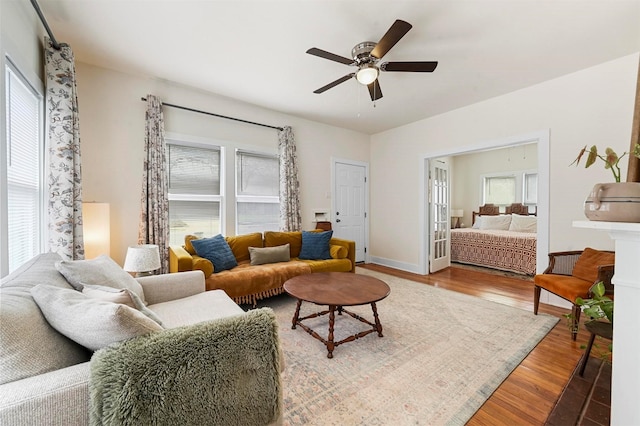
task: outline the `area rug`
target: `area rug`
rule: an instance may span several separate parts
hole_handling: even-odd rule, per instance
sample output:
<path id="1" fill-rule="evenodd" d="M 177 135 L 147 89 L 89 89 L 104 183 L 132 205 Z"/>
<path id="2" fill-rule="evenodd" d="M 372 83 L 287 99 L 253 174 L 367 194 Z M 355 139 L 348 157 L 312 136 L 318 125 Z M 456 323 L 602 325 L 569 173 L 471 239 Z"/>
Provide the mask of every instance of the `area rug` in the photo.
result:
<path id="1" fill-rule="evenodd" d="M 533 313 L 493 302 L 368 270 L 357 268 L 357 272 L 382 279 L 391 287 L 391 295 L 377 304 L 384 337 L 379 337 L 374 333 L 337 347 L 333 359 L 328 359 L 326 347 L 299 327 L 292 331 L 291 323 L 296 300 L 286 295 L 270 298 L 260 305 L 273 307 L 277 317 L 285 360 L 285 369 L 283 373 L 284 409 L 284 425 L 463 425 L 559 320 L 554 317 Z M 335 342 L 365 329 L 367 325 L 347 315 L 335 315 Z M 326 339 L 328 329 L 327 315 L 304 322 Z M 349 309 L 367 319 L 373 319 L 370 305 Z M 303 302 L 301 316 L 320 311 L 319 306 Z"/>

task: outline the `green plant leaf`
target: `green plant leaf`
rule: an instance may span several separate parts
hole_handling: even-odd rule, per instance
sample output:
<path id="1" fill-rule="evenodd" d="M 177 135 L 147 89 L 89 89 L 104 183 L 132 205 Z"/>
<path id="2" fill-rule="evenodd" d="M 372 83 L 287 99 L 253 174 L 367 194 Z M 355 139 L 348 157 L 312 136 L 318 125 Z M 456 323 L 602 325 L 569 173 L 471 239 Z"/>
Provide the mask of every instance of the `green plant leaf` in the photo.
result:
<path id="1" fill-rule="evenodd" d="M 603 282 L 599 280 L 599 282 L 593 285 L 590 290 L 594 295 L 595 296 L 599 297 L 603 297 L 605 293 L 605 286 Z"/>
<path id="2" fill-rule="evenodd" d="M 606 157 L 605 164 L 606 162 L 605 168 L 609 168 L 617 164 L 618 160 L 618 156 L 615 151 L 609 147 L 607 147 L 605 151 L 606 155 L 605 159 Z"/>
<path id="3" fill-rule="evenodd" d="M 586 161 L 585 168 L 589 167 L 595 163 L 597 158 L 597 148 L 594 144 L 589 151 L 589 154 Z"/>

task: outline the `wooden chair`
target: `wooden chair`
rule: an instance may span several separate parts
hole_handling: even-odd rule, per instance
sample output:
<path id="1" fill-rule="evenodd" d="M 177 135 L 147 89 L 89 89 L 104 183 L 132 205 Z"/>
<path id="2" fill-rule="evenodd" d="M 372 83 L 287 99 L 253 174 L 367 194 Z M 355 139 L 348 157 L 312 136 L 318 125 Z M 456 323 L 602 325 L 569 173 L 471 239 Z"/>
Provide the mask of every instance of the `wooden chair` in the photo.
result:
<path id="1" fill-rule="evenodd" d="M 572 339 L 576 341 L 581 310 L 575 303 L 577 297 L 586 298 L 590 297 L 590 288 L 596 283 L 601 281 L 605 284 L 606 293 L 610 298 L 613 293 L 613 288 L 611 281 L 614 271 L 614 253 L 609 251 L 601 251 L 590 248 L 580 251 L 570 251 L 549 253 L 549 267 L 541 274 L 534 276 L 535 289 L 534 294 L 534 315 L 538 313 L 541 289 L 544 289 L 572 303 Z"/>

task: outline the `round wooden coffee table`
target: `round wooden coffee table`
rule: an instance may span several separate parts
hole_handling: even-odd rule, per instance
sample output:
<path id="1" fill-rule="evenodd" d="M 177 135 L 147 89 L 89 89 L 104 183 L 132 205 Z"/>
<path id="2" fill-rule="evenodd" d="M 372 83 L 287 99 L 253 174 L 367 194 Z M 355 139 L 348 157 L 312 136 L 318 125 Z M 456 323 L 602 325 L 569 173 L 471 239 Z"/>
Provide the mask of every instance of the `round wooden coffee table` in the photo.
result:
<path id="1" fill-rule="evenodd" d="M 390 289 L 386 283 L 374 277 L 346 272 L 330 272 L 326 273 L 315 273 L 297 276 L 284 282 L 284 290 L 290 295 L 298 299 L 295 312 L 292 321 L 292 330 L 299 326 L 326 345 L 328 352 L 327 358 L 332 358 L 335 347 L 355 340 L 373 332 L 377 332 L 379 337 L 383 337 L 381 324 L 377 312 L 376 303 L 389 295 Z M 334 324 L 336 311 L 340 314 L 345 313 L 362 322 L 368 324 L 371 328 L 348 337 L 338 342 L 334 342 Z M 301 321 L 329 314 L 329 327 L 328 336 L 326 340 Z M 371 304 L 374 318 L 373 323 L 352 312 L 345 310 L 343 306 L 355 306 Z M 303 301 L 328 306 L 328 310 L 323 311 L 299 318 L 300 308 Z"/>

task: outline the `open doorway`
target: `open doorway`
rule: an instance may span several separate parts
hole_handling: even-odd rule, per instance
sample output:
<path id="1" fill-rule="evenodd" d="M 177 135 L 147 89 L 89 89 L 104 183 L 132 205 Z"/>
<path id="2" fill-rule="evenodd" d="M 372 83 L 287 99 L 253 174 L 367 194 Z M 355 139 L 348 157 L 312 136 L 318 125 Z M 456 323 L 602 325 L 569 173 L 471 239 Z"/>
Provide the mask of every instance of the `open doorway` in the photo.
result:
<path id="1" fill-rule="evenodd" d="M 510 148 L 514 156 L 526 154 L 527 150 L 537 158 L 537 213 L 538 217 L 537 234 L 537 252 L 536 257 L 537 269 L 538 273 L 545 267 L 548 254 L 549 238 L 549 130 L 545 130 L 529 134 L 516 136 L 500 140 L 487 141 L 470 146 L 424 154 L 423 161 L 421 185 L 421 215 L 424 219 L 421 224 L 421 233 L 423 237 L 421 247 L 422 251 L 420 269 L 423 274 L 427 274 L 429 269 L 429 260 L 431 256 L 430 232 L 432 228 L 431 223 L 435 219 L 432 215 L 428 193 L 429 185 L 429 172 L 430 162 L 443 157 L 450 157 L 463 154 L 479 153 L 500 148 Z M 480 193 L 480 182 L 475 193 L 476 205 L 483 201 L 478 198 Z M 471 225 L 470 219 L 473 208 L 469 212 L 468 224 Z M 450 199 L 455 203 L 455 193 Z M 468 215 L 465 211 L 463 222 Z M 461 210 L 459 206 L 449 206 Z M 523 145 L 530 147 L 522 150 Z"/>

